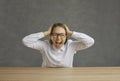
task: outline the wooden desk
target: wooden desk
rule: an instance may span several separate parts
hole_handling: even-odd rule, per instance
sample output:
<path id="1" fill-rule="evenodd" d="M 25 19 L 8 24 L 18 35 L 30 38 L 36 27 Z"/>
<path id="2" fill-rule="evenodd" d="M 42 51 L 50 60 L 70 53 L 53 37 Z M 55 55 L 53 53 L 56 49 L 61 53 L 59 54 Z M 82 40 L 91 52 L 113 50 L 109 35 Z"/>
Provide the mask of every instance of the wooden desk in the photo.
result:
<path id="1" fill-rule="evenodd" d="M 82 67 L 66 68 L 48 68 L 32 67 L 0 67 L 0 81 L 120 81 L 120 67 Z"/>

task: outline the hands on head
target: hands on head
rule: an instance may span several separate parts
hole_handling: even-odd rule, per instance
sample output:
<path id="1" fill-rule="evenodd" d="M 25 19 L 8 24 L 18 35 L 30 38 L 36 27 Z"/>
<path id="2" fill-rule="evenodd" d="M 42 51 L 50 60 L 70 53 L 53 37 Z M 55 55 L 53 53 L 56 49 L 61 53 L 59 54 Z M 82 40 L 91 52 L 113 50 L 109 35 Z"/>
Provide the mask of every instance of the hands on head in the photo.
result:
<path id="1" fill-rule="evenodd" d="M 73 32 L 70 30 L 66 24 L 64 24 L 65 27 L 67 31 L 67 36 L 71 36 Z"/>
<path id="2" fill-rule="evenodd" d="M 67 36 L 71 36 L 73 32 L 72 32 L 66 24 L 63 24 L 65 27 L 67 31 Z M 43 32 L 45 36 L 50 35 L 52 27 L 51 25 L 48 30 L 44 32 Z"/>

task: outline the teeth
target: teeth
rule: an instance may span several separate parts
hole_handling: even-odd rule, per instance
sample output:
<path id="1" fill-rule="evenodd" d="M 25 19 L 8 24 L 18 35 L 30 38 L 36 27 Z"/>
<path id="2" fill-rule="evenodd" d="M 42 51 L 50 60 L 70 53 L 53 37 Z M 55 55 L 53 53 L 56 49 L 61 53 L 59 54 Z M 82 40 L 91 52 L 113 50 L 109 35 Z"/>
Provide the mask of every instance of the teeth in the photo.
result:
<path id="1" fill-rule="evenodd" d="M 60 42 L 62 41 L 58 41 L 56 42 Z"/>
<path id="2" fill-rule="evenodd" d="M 59 43 L 62 41 L 57 41 Z"/>
<path id="3" fill-rule="evenodd" d="M 55 43 L 60 44 L 61 44 L 61 41 L 58 41 Z"/>

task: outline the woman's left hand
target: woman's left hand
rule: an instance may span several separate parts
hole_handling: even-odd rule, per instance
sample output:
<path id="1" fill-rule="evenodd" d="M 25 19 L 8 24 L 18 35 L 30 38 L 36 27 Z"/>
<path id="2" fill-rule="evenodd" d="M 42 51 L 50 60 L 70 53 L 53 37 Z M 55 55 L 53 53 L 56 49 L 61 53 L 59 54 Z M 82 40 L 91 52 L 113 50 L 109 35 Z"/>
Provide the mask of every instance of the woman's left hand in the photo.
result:
<path id="1" fill-rule="evenodd" d="M 73 32 L 69 29 L 67 25 L 64 24 L 65 28 L 66 27 L 68 37 L 69 36 L 71 36 Z"/>

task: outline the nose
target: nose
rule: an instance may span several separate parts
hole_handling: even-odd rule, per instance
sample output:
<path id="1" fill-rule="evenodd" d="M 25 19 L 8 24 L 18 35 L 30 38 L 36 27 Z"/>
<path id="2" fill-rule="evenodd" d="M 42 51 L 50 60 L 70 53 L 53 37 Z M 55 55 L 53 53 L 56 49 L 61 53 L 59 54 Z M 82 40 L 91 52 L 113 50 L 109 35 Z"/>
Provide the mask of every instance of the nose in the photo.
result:
<path id="1" fill-rule="evenodd" d="M 57 35 L 57 39 L 60 39 L 61 38 L 60 35 Z"/>

